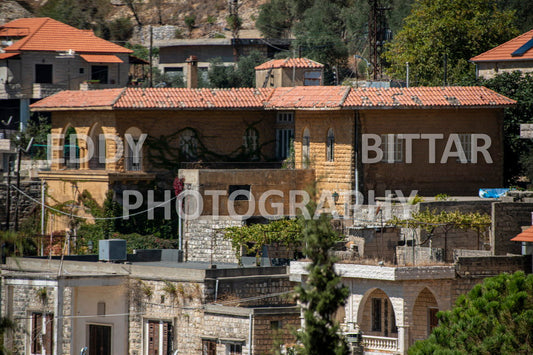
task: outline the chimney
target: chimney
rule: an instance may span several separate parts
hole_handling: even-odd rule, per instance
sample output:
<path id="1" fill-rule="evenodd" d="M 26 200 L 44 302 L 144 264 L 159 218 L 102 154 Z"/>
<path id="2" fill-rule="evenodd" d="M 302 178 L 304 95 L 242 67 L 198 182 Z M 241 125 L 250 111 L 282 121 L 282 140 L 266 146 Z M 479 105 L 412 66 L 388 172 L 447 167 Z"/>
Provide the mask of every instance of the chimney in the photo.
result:
<path id="1" fill-rule="evenodd" d="M 197 88 L 198 86 L 198 59 L 196 56 L 192 55 L 190 57 L 186 59 L 187 65 L 187 76 L 186 80 L 187 88 Z"/>

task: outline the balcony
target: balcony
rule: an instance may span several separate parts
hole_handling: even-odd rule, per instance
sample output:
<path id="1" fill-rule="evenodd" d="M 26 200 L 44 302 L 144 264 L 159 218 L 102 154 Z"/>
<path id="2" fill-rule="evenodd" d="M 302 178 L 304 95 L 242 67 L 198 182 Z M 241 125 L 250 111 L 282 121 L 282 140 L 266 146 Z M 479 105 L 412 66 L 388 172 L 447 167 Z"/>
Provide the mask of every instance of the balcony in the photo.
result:
<path id="1" fill-rule="evenodd" d="M 399 353 L 398 343 L 398 339 L 396 338 L 363 335 L 363 344 L 365 352 L 374 352 L 395 353 Z"/>
<path id="2" fill-rule="evenodd" d="M 86 81 L 88 82 L 81 83 L 79 89 L 83 91 L 93 90 L 106 89 L 114 88 L 118 88 L 121 87 L 117 84 L 103 84 L 98 82 Z"/>
<path id="3" fill-rule="evenodd" d="M 32 98 L 37 99 L 41 99 L 52 95 L 56 93 L 67 89 L 67 85 L 65 84 L 54 84 L 34 83 L 33 86 L 33 91 Z"/>
<path id="4" fill-rule="evenodd" d="M 0 77 L 0 99 L 15 99 L 23 97 L 23 91 L 21 85 L 17 83 L 11 84 L 13 83 L 3 83 L 2 79 Z"/>

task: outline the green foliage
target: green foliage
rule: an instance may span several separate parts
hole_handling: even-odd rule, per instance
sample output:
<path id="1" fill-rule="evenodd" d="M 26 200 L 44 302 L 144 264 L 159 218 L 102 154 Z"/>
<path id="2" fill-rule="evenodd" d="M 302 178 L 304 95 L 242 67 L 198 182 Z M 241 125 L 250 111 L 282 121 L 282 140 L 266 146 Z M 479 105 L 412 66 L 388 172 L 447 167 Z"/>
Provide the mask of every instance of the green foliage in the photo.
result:
<path id="1" fill-rule="evenodd" d="M 196 17 L 194 14 L 192 15 L 185 16 L 184 21 L 190 34 L 194 28 L 195 27 Z"/>
<path id="2" fill-rule="evenodd" d="M 334 315 L 338 308 L 344 305 L 349 294 L 349 289 L 343 285 L 339 285 L 341 278 L 334 270 L 334 259 L 329 252 L 339 237 L 333 230 L 330 217 L 323 214 L 317 219 L 300 220 L 305 247 L 304 252 L 311 261 L 308 268 L 309 274 L 305 282 L 296 288 L 299 298 L 304 310 L 304 329 L 296 334 L 303 347 L 299 353 L 304 354 L 348 354 L 348 349 L 345 339 L 340 333 L 339 325 L 334 319 Z M 314 215 L 314 207 L 308 207 L 310 215 Z"/>
<path id="3" fill-rule="evenodd" d="M 484 229 L 491 225 L 491 217 L 487 214 L 483 214 L 476 212 L 465 213 L 458 211 L 443 211 L 439 212 L 435 210 L 426 209 L 421 211 L 412 213 L 410 219 L 402 219 L 396 216 L 391 219 L 387 223 L 407 228 L 421 228 L 431 232 L 438 226 L 444 226 L 451 229 L 472 230 L 479 230 Z"/>
<path id="4" fill-rule="evenodd" d="M 442 85 L 444 76 L 444 57 L 447 56 L 448 84 L 460 83 L 474 76 L 474 66 L 467 62 L 470 58 L 492 48 L 517 35 L 516 22 L 513 11 L 499 10 L 496 6 L 496 0 L 421 0 L 414 3 L 410 15 L 404 19 L 404 27 L 387 46 L 384 58 L 391 64 L 388 73 L 395 79 L 405 79 L 405 72 L 406 62 L 410 63 L 411 82 L 416 85 Z"/>
<path id="5" fill-rule="evenodd" d="M 517 101 L 516 105 L 510 108 L 505 108 L 505 113 L 503 126 L 504 132 L 504 176 L 506 184 L 511 185 L 515 184 L 522 174 L 527 173 L 531 181 L 533 181 L 533 170 L 530 163 L 533 146 L 531 139 L 520 139 L 520 123 L 530 123 L 533 116 L 533 77 L 530 73 L 522 75 L 519 71 L 511 73 L 505 73 L 498 75 L 493 78 L 479 83 L 499 93 Z"/>
<path id="6" fill-rule="evenodd" d="M 124 45 L 131 37 L 133 33 L 133 25 L 130 19 L 126 17 L 122 17 L 113 20 L 109 22 L 108 26 L 109 34 L 109 39 L 113 41 L 120 42 L 121 45 Z"/>
<path id="7" fill-rule="evenodd" d="M 427 340 L 416 342 L 409 350 L 410 355 L 420 354 L 533 354 L 533 274 L 527 275 L 520 271 L 514 274 L 503 274 L 490 278 L 485 279 L 483 283 L 475 286 L 466 296 L 459 297 L 454 308 L 450 311 L 438 313 L 440 323 Z"/>
<path id="8" fill-rule="evenodd" d="M 238 37 L 238 33 L 242 27 L 242 20 L 238 15 L 234 14 L 233 14 L 226 17 L 226 21 L 229 28 L 232 32 L 234 37 Z"/>
<path id="9" fill-rule="evenodd" d="M 128 42 L 125 45 L 126 48 L 133 50 L 133 51 L 132 55 L 139 58 L 144 60 L 149 61 L 149 48 L 144 46 L 140 44 L 132 44 Z M 152 51 L 152 55 L 154 58 L 159 56 L 159 48 L 157 47 L 153 47 Z"/>
<path id="10" fill-rule="evenodd" d="M 444 193 L 440 193 L 435 196 L 435 200 L 438 201 L 446 201 L 450 200 L 450 196 L 449 195 Z"/>
<path id="11" fill-rule="evenodd" d="M 0 231 L 0 245 L 4 245 L 5 251 L 5 256 L 10 257 L 36 255 L 36 244 L 33 235 L 29 236 L 21 233 L 17 233 L 12 231 Z"/>
<path id="12" fill-rule="evenodd" d="M 273 38 L 275 39 L 288 37 L 291 30 L 294 19 L 291 10 L 290 2 L 286 0 L 272 0 L 260 6 L 260 11 L 256 22 L 256 26 L 266 38 Z"/>
<path id="13" fill-rule="evenodd" d="M 225 229 L 224 238 L 230 240 L 238 260 L 241 261 L 241 248 L 245 247 L 248 253 L 254 253 L 258 255 L 265 245 L 276 243 L 289 247 L 296 247 L 300 245 L 302 240 L 301 225 L 295 220 L 282 219 L 272 221 L 267 224 L 254 224 L 249 226 L 237 227 L 230 227 Z"/>
<path id="14" fill-rule="evenodd" d="M 411 205 L 415 205 L 419 203 L 424 201 L 423 197 L 422 197 L 417 194 L 407 202 Z"/>
<path id="15" fill-rule="evenodd" d="M 210 61 L 210 65 L 208 73 L 208 77 L 211 87 L 218 88 L 249 87 L 255 87 L 255 66 L 259 65 L 267 60 L 259 51 L 253 51 L 246 56 L 242 56 L 240 57 L 236 67 L 223 65 L 220 58 L 214 58 Z"/>
<path id="16" fill-rule="evenodd" d="M 208 16 L 207 17 L 206 22 L 211 25 L 215 23 L 216 21 L 216 17 L 210 15 Z"/>
<path id="17" fill-rule="evenodd" d="M 20 136 L 13 137 L 12 139 L 15 145 L 26 149 L 32 137 L 34 139 L 30 154 L 32 159 L 41 160 L 47 159 L 47 152 L 48 136 L 51 132 L 51 125 L 49 116 L 40 115 L 32 115 L 32 116 L 27 126 Z"/>

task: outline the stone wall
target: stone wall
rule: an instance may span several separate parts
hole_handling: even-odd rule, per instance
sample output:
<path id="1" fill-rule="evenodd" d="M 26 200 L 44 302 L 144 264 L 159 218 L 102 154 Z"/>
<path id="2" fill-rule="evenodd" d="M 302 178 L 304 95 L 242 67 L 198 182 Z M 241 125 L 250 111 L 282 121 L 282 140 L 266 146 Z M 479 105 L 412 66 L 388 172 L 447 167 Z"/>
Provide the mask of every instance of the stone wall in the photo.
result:
<path id="1" fill-rule="evenodd" d="M 533 203 L 511 202 L 494 202 L 492 205 L 492 227 L 491 244 L 493 248 L 494 255 L 504 255 L 508 253 L 521 254 L 521 242 L 514 242 L 510 240 L 517 235 L 522 232 L 521 226 L 528 226 L 532 224 Z"/>
<path id="2" fill-rule="evenodd" d="M 19 207 L 19 226 L 35 209 L 39 207 L 38 204 L 32 201 L 24 195 L 19 194 L 20 198 Z M 41 183 L 38 181 L 21 181 L 21 190 L 35 199 L 40 201 L 41 197 Z M 7 189 L 7 180 L 3 180 L 0 185 L 0 225 L 5 226 L 6 220 Z M 13 187 L 10 191 L 11 200 L 10 205 L 10 227 L 14 229 L 15 221 L 15 216 L 17 196 L 17 192 Z M 12 185 L 16 185 L 16 179 L 12 178 L 11 183 Z M 39 216 L 40 214 L 40 208 L 39 210 Z"/>
<path id="3" fill-rule="evenodd" d="M 224 238 L 223 229 L 228 227 L 237 226 L 242 226 L 244 222 L 234 220 L 228 217 L 213 218 L 208 216 L 186 222 L 184 230 L 185 254 L 185 261 L 192 261 L 226 263 L 239 263 L 236 257 L 230 241 Z"/>

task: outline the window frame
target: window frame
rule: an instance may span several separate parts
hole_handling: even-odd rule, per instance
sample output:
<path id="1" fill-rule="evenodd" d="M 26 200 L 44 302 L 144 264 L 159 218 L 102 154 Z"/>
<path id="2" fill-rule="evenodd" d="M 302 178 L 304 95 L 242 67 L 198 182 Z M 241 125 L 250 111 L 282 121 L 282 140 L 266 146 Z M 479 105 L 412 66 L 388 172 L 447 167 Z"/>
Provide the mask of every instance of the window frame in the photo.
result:
<path id="1" fill-rule="evenodd" d="M 371 301 L 371 330 L 375 332 L 382 332 L 383 327 L 382 326 L 382 298 L 372 298 Z"/>
<path id="2" fill-rule="evenodd" d="M 335 160 L 335 136 L 334 131 L 331 127 L 328 131 L 326 139 L 326 161 L 329 162 L 334 162 Z"/>
<path id="3" fill-rule="evenodd" d="M 404 139 L 399 138 L 397 134 L 380 134 L 381 142 L 380 148 L 383 152 L 383 156 L 380 162 L 383 163 L 404 163 Z M 389 152 L 390 140 L 391 136 L 393 141 L 392 143 L 393 147 L 392 151 L 393 159 L 389 160 Z"/>
<path id="4" fill-rule="evenodd" d="M 309 167 L 310 163 L 310 133 L 308 128 L 305 128 L 304 131 L 302 138 L 302 168 L 304 168 L 305 169 Z"/>

